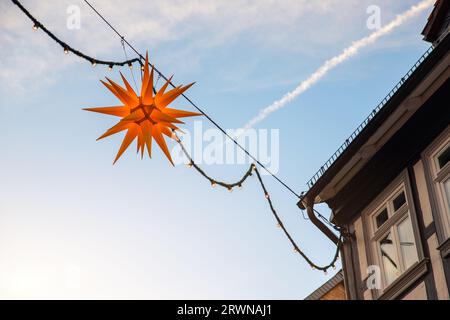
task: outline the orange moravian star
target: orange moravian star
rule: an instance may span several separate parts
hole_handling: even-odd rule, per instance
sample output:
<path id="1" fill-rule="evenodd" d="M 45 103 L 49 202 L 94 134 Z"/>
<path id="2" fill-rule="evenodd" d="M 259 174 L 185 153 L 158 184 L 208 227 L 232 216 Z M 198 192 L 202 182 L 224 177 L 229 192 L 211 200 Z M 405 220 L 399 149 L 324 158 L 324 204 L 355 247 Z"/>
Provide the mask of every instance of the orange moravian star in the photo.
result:
<path id="1" fill-rule="evenodd" d="M 147 53 L 145 62 L 140 96 L 137 95 L 131 86 L 121 73 L 121 76 L 126 88 L 122 87 L 110 79 L 106 78 L 109 83 L 101 81 L 121 102 L 123 105 L 118 106 L 91 108 L 85 108 L 84 110 L 116 116 L 122 118 L 118 123 L 109 129 L 101 136 L 96 140 L 99 140 L 122 131 L 127 130 L 127 131 L 113 164 L 117 161 L 133 141 L 137 138 L 137 152 L 141 152 L 141 158 L 143 158 L 145 146 L 149 156 L 151 158 L 152 137 L 155 140 L 166 156 L 173 165 L 172 159 L 166 143 L 163 134 L 173 139 L 174 137 L 173 131 L 177 131 L 180 129 L 175 125 L 184 123 L 178 118 L 203 115 L 200 113 L 168 108 L 169 104 L 191 87 L 194 83 L 184 86 L 179 86 L 165 92 L 172 78 L 171 76 L 155 95 L 153 89 L 154 67 L 149 72 L 148 53 Z"/>

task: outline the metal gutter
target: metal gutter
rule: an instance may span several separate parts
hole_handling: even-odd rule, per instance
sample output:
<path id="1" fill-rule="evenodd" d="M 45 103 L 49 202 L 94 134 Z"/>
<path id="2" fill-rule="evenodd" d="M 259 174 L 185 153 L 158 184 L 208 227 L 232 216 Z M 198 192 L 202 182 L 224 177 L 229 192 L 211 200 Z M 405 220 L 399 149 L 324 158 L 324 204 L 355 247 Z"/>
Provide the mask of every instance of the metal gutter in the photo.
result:
<path id="1" fill-rule="evenodd" d="M 338 237 L 321 221 L 317 218 L 314 212 L 314 201 L 315 195 L 313 196 L 309 195 L 309 196 L 299 202 L 298 205 L 301 209 L 305 209 L 306 207 L 307 214 L 311 222 L 329 238 L 334 244 L 338 245 L 339 241 Z"/>

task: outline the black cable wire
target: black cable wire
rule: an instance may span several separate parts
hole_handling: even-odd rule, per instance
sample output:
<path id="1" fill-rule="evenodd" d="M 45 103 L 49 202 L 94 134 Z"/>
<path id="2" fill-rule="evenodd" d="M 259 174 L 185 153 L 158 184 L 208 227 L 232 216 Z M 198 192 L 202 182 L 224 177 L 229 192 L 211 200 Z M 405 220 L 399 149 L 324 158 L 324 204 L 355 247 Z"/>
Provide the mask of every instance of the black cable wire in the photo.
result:
<path id="1" fill-rule="evenodd" d="M 182 95 L 195 109 L 201 113 L 217 128 L 227 137 L 239 148 L 243 151 L 253 160 L 281 184 L 288 190 L 298 198 L 301 196 L 297 193 L 290 187 L 273 173 L 255 157 L 253 155 L 237 142 L 237 140 L 232 137 L 214 120 L 199 107 L 188 97 L 184 93 Z M 111 23 L 87 0 L 83 1 L 105 22 L 125 43 L 141 58 L 139 59 L 145 60 L 142 54 L 141 54 L 127 41 L 123 35 L 119 33 L 115 27 L 111 25 Z M 168 78 L 153 65 L 150 62 L 149 64 L 165 81 L 169 81 L 169 84 L 174 88 L 176 87 Z"/>
<path id="2" fill-rule="evenodd" d="M 326 273 L 330 267 L 335 268 L 335 264 L 339 257 L 339 252 L 342 245 L 342 236 L 340 236 L 337 244 L 336 249 L 334 256 L 332 260 L 328 265 L 324 266 L 319 266 L 312 262 L 304 252 L 300 250 L 300 249 L 290 234 L 285 227 L 277 213 L 274 207 L 271 199 L 264 184 L 259 172 L 255 166 L 255 171 L 259 181 L 269 205 L 272 212 L 279 225 L 294 248 L 294 251 L 300 254 L 308 263 L 312 268 L 324 271 Z"/>
<path id="3" fill-rule="evenodd" d="M 318 211 L 314 208 L 313 209 L 313 210 L 319 218 L 321 218 L 327 225 L 331 227 L 337 231 L 341 232 L 342 230 L 341 228 L 337 226 L 328 219 L 325 217 Z"/>
<path id="4" fill-rule="evenodd" d="M 34 24 L 34 28 L 36 29 L 40 28 L 52 39 L 62 47 L 66 53 L 71 52 L 81 58 L 88 61 L 92 64 L 106 65 L 112 68 L 112 66 L 119 66 L 130 65 L 135 62 L 141 63 L 138 58 L 128 60 L 120 62 L 116 61 L 109 61 L 96 59 L 77 50 L 68 45 L 67 43 L 61 40 L 57 37 L 50 31 L 39 21 L 17 0 L 11 0 Z"/>
<path id="5" fill-rule="evenodd" d="M 213 178 L 206 174 L 194 161 L 191 156 L 187 151 L 177 134 L 173 130 L 173 136 L 175 140 L 180 146 L 184 154 L 189 160 L 188 166 L 193 168 L 201 174 L 205 178 L 210 181 L 212 186 L 219 185 L 231 191 L 235 186 L 241 187 L 244 182 L 251 176 L 253 171 L 256 173 L 259 182 L 261 186 L 272 213 L 277 221 L 279 227 L 281 228 L 293 247 L 295 252 L 299 253 L 312 268 L 326 272 L 330 267 L 334 269 L 339 256 L 339 251 L 342 244 L 342 236 L 340 236 L 336 247 L 336 251 L 331 262 L 328 265 L 320 266 L 314 263 L 299 247 L 285 227 L 282 221 L 274 207 L 270 196 L 263 182 L 262 178 L 256 165 L 252 164 L 242 177 L 242 178 L 232 183 L 227 183 Z"/>
<path id="6" fill-rule="evenodd" d="M 139 91 L 135 78 L 134 73 L 132 67 L 132 65 L 130 65 L 130 73 L 131 75 L 135 86 L 136 92 L 140 92 Z M 126 50 L 123 40 L 121 40 L 121 45 L 124 53 L 125 59 L 129 60 L 128 59 L 128 56 Z M 141 70 L 142 73 L 142 68 L 140 68 Z"/>

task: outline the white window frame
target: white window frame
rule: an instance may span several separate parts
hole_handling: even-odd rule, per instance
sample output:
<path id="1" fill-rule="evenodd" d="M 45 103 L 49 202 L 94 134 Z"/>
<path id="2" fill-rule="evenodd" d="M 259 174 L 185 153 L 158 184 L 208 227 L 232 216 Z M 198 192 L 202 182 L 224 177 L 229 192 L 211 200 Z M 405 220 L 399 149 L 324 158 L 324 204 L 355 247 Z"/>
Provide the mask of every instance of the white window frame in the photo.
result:
<path id="1" fill-rule="evenodd" d="M 441 154 L 450 147 L 450 127 L 448 127 L 430 146 L 428 150 L 425 151 L 424 158 L 426 162 L 430 177 L 431 190 L 436 204 L 436 210 L 439 216 L 438 217 L 440 225 L 444 238 L 446 239 L 450 238 L 450 200 L 447 196 L 445 190 L 444 181 L 450 178 L 450 162 L 446 164 L 443 168 L 440 168 L 438 159 Z"/>
<path id="2" fill-rule="evenodd" d="M 415 267 L 422 261 L 424 256 L 420 238 L 416 213 L 408 174 L 406 169 L 363 211 L 363 216 L 365 232 L 365 238 L 367 246 L 369 264 L 379 266 L 381 273 L 382 286 L 379 290 L 375 290 L 374 295 L 378 297 L 389 288 L 399 281 L 407 272 Z M 379 241 L 390 231 L 396 248 L 396 257 L 400 272 L 395 279 L 389 285 L 386 280 L 386 275 L 382 261 L 381 252 L 378 245 Z M 409 217 L 413 232 L 417 256 L 417 261 L 407 268 L 405 267 L 399 242 L 397 226 Z M 405 203 L 395 213 L 392 202 L 402 191 L 405 195 Z M 376 218 L 386 207 L 388 211 L 388 220 L 379 227 L 376 224 Z"/>

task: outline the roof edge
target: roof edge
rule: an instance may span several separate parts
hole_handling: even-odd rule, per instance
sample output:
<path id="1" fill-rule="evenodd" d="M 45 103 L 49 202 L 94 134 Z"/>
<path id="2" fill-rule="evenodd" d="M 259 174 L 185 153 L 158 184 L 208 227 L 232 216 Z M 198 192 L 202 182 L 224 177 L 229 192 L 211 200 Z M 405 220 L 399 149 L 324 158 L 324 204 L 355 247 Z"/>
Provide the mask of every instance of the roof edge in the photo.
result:
<path id="1" fill-rule="evenodd" d="M 343 274 L 342 270 L 340 270 L 331 278 L 321 286 L 318 288 L 304 299 L 305 300 L 318 300 L 322 297 L 337 285 L 342 282 L 343 282 Z"/>
<path id="2" fill-rule="evenodd" d="M 316 197 L 326 186 L 345 164 L 348 158 L 355 154 L 373 132 L 385 119 L 394 110 L 399 106 L 398 100 L 407 93 L 405 89 L 409 87 L 414 87 L 413 81 L 417 76 L 417 72 L 424 72 L 424 66 L 428 63 L 435 60 L 436 56 L 445 55 L 450 47 L 450 36 L 449 34 L 436 46 L 431 46 L 419 59 L 408 72 L 380 103 L 340 147 L 316 173 L 307 183 L 309 189 L 303 193 L 298 204 L 300 207 L 306 198 L 312 196 Z"/>

